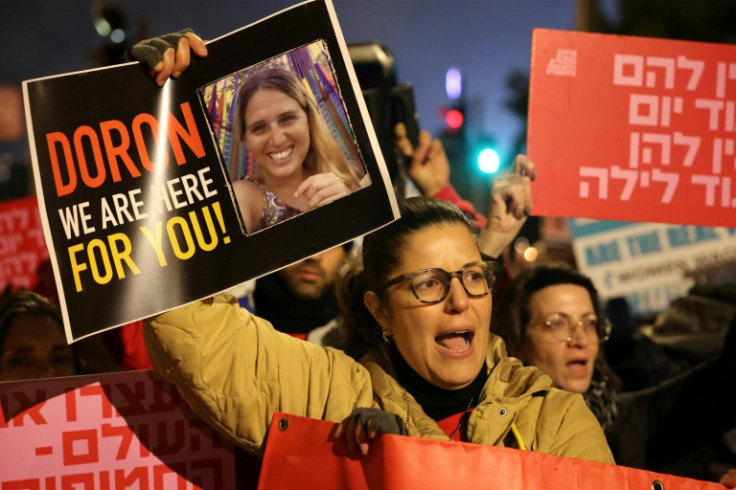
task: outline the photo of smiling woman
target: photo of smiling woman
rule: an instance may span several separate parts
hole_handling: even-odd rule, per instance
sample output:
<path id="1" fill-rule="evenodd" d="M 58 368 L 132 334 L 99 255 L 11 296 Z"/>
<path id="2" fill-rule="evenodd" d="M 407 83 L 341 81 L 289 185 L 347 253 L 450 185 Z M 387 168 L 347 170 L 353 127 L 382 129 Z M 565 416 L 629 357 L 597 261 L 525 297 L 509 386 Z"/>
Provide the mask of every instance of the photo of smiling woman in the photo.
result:
<path id="1" fill-rule="evenodd" d="M 368 178 L 362 166 L 350 161 L 332 134 L 318 107 L 297 76 L 284 68 L 268 67 L 251 73 L 238 91 L 235 113 L 234 135 L 238 136 L 254 160 L 255 172 L 233 183 L 233 188 L 247 232 L 252 233 L 347 195 L 368 184 Z"/>

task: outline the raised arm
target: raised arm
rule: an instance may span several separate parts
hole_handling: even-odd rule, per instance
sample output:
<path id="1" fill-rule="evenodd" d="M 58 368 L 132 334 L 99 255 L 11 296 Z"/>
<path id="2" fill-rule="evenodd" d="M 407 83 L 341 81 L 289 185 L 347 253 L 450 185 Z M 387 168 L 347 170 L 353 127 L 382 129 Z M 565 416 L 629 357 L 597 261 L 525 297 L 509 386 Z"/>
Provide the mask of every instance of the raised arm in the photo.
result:
<path id="1" fill-rule="evenodd" d="M 231 295 L 218 295 L 212 299 L 187 305 L 163 314 L 146 323 L 144 336 L 149 354 L 156 369 L 176 385 L 195 413 L 236 444 L 256 454 L 261 455 L 267 430 L 274 410 L 337 422 L 344 420 L 356 406 L 372 406 L 372 391 L 368 371 L 340 351 L 317 346 L 275 331 L 271 325 L 240 307 Z"/>
<path id="2" fill-rule="evenodd" d="M 487 217 L 476 211 L 472 204 L 462 199 L 450 184 L 450 165 L 440 140 L 433 140 L 427 131 L 420 132 L 418 146 L 414 148 L 408 138 L 403 124 L 397 124 L 394 129 L 395 145 L 404 156 L 410 159 L 408 173 L 423 195 L 440 199 L 455 204 L 473 220 L 481 231 L 480 236 L 481 251 L 486 255 L 494 258 L 499 256 L 518 234 L 532 208 L 531 183 L 537 177 L 534 163 L 524 155 L 516 155 L 511 171 L 504 174 L 489 182 L 492 187 Z"/>
<path id="3" fill-rule="evenodd" d="M 394 128 L 394 144 L 404 157 L 410 160 L 407 173 L 422 195 L 439 199 L 454 204 L 473 220 L 476 226 L 480 229 L 486 226 L 487 220 L 483 214 L 478 212 L 470 202 L 465 200 L 460 197 L 450 183 L 450 164 L 441 141 L 432 139 L 428 131 L 424 130 L 420 132 L 417 145 L 415 149 L 407 135 L 406 129 L 403 123 L 399 123 Z"/>
<path id="4" fill-rule="evenodd" d="M 488 224 L 481 230 L 480 239 L 481 252 L 492 257 L 498 257 L 503 251 L 515 239 L 528 216 L 532 208 L 531 183 L 536 177 L 536 170 L 532 161 L 523 155 L 517 155 L 511 172 L 501 176 L 493 182 L 488 212 Z"/>

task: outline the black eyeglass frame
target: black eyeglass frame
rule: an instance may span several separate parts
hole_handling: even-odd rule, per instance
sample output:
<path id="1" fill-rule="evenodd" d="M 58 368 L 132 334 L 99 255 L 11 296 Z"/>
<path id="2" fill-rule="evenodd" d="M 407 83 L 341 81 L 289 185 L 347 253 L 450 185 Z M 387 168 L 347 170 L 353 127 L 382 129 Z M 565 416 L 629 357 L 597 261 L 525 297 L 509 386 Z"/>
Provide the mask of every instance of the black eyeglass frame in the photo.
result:
<path id="1" fill-rule="evenodd" d="M 389 280 L 385 283 L 385 287 L 388 288 L 403 281 L 408 280 L 412 292 L 416 299 L 422 303 L 429 304 L 435 304 L 443 301 L 449 293 L 452 278 L 457 277 L 466 294 L 471 298 L 480 298 L 490 294 L 495 278 L 495 262 L 491 261 L 476 261 L 465 265 L 459 271 L 449 272 L 439 268 L 427 268 L 414 271 L 397 276 Z M 420 274 L 434 271 L 441 272 L 447 276 L 447 285 L 443 294 L 439 299 L 430 301 L 421 299 L 414 288 L 413 278 Z M 463 274 L 468 267 L 481 266 L 485 275 L 486 285 L 486 291 L 482 294 L 471 294 L 468 290 L 463 279 Z"/>

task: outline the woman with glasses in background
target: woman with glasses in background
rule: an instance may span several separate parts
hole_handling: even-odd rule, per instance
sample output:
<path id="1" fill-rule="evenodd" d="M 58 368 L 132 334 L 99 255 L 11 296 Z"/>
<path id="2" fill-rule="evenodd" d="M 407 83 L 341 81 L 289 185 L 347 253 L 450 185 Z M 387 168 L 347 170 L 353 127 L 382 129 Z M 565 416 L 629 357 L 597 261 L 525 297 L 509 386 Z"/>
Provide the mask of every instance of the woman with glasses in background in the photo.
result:
<path id="1" fill-rule="evenodd" d="M 583 395 L 587 404 L 599 420 L 618 464 L 653 471 L 675 472 L 668 465 L 715 437 L 734 427 L 736 419 L 736 344 L 733 320 L 722 354 L 710 362 L 655 386 L 641 391 L 618 393 L 618 379 L 609 368 L 600 345 L 608 339 L 611 326 L 602 316 L 597 290 L 589 278 L 564 264 L 538 264 L 522 271 L 511 282 L 501 300 L 498 313 L 491 330 L 505 340 L 509 354 L 522 360 L 525 364 L 539 367 L 552 377 L 555 386 Z M 704 479 L 703 473 L 691 474 L 681 464 L 678 475 Z M 724 475 L 722 482 L 734 487 L 734 473 Z M 715 480 L 721 473 L 709 476 Z"/>
<path id="2" fill-rule="evenodd" d="M 602 317 L 598 294 L 591 280 L 568 266 L 560 264 L 540 264 L 521 271 L 510 283 L 500 303 L 497 318 L 492 327 L 492 331 L 504 339 L 509 353 L 527 364 L 537 366 L 551 376 L 557 387 L 584 395 L 589 406 L 596 415 L 604 430 L 609 428 L 613 419 L 615 393 L 618 383 L 600 351 L 600 344 L 609 338 L 610 324 Z"/>
<path id="3" fill-rule="evenodd" d="M 189 305 L 157 317 L 146 329 L 149 351 L 156 367 L 177 384 L 197 413 L 243 447 L 260 455 L 274 410 L 337 422 L 335 436 L 345 435 L 350 448 L 366 454 L 376 433 L 401 433 L 420 437 L 506 446 L 602 462 L 614 462 L 600 426 L 580 395 L 553 388 L 552 379 L 535 367 L 528 367 L 506 356 L 502 340 L 490 333 L 493 267 L 483 260 L 473 228 L 459 208 L 438 200 L 421 197 L 400 201 L 401 218 L 363 238 L 362 265 L 354 267 L 342 278 L 338 291 L 347 332 L 347 349 L 352 358 L 341 351 L 309 344 L 276 331 L 265 321 L 238 307 L 233 299 L 220 296 L 208 302 Z"/>

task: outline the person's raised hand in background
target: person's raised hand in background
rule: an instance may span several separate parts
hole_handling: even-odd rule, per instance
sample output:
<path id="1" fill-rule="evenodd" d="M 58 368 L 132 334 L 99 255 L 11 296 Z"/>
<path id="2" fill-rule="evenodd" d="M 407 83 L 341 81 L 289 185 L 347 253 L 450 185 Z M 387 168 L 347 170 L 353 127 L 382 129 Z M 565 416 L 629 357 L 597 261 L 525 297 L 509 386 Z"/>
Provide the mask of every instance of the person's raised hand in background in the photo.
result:
<path id="1" fill-rule="evenodd" d="M 500 175 L 490 182 L 492 186 L 487 219 L 482 221 L 470 203 L 460 202 L 460 198 L 453 192 L 446 195 L 453 197 L 449 201 L 457 205 L 465 212 L 471 215 L 476 215 L 475 219 L 481 229 L 480 240 L 481 251 L 487 256 L 498 257 L 517 235 L 530 213 L 532 204 L 531 193 L 531 183 L 536 177 L 535 164 L 525 155 L 516 155 L 511 172 Z M 411 159 L 407 173 L 425 196 L 435 197 L 440 191 L 450 185 L 450 164 L 441 142 L 433 139 L 426 130 L 420 132 L 418 147 L 414 148 L 408 137 L 404 124 L 400 123 L 394 127 L 395 145 L 404 156 Z"/>
<path id="2" fill-rule="evenodd" d="M 524 155 L 516 155 L 511 172 L 498 177 L 492 182 L 491 197 L 488 210 L 488 223 L 481 232 L 480 237 L 481 252 L 492 257 L 498 257 L 517 235 L 528 217 L 532 207 L 531 182 L 536 179 L 536 171 L 534 163 Z"/>
<path id="3" fill-rule="evenodd" d="M 428 131 L 422 130 L 419 135 L 417 148 L 414 148 L 408 137 L 406 128 L 403 123 L 398 123 L 394 128 L 394 144 L 404 156 L 410 160 L 407 172 L 424 196 L 433 197 L 449 183 L 450 171 L 450 165 L 441 141 L 433 139 Z"/>

